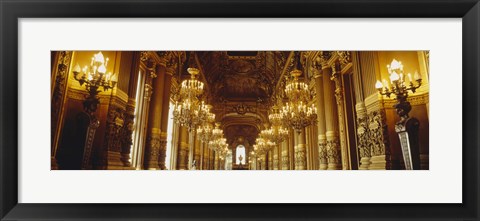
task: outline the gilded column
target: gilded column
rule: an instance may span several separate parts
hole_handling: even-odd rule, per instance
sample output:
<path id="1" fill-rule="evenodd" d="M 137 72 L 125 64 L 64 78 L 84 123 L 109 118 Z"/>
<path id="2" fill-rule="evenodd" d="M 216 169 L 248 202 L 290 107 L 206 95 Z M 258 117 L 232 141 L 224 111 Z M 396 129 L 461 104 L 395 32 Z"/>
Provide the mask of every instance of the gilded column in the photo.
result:
<path id="1" fill-rule="evenodd" d="M 209 154 L 210 158 L 210 169 L 213 170 L 215 169 L 214 164 L 215 158 L 215 154 L 213 150 L 210 150 L 210 156 Z"/>
<path id="2" fill-rule="evenodd" d="M 278 144 L 276 144 L 273 150 L 273 170 L 279 170 L 279 150 L 278 150 L 280 145 Z"/>
<path id="3" fill-rule="evenodd" d="M 268 153 L 268 170 L 273 170 L 273 150 L 270 150 Z"/>
<path id="4" fill-rule="evenodd" d="M 159 169 L 159 165 L 158 161 L 160 150 L 162 138 L 161 132 L 161 122 L 162 120 L 164 83 L 166 72 L 166 62 L 165 60 L 161 63 L 157 64 L 154 70 L 157 76 L 158 77 L 154 79 L 152 87 L 155 89 L 152 94 L 151 99 L 149 110 L 148 124 L 144 167 L 146 169 Z"/>
<path id="5" fill-rule="evenodd" d="M 202 144 L 200 140 L 196 135 L 194 153 L 194 165 L 196 170 L 201 169 L 200 164 L 201 161 L 200 158 L 202 154 Z"/>
<path id="6" fill-rule="evenodd" d="M 299 132 L 301 133 L 297 133 L 297 143 L 295 152 L 296 154 L 295 169 L 298 170 L 305 170 L 307 169 L 306 160 L 306 139 L 305 128 L 304 128 Z"/>
<path id="7" fill-rule="evenodd" d="M 182 170 L 187 170 L 188 168 L 188 153 L 189 143 L 188 139 L 189 133 L 187 127 L 181 126 L 180 127 L 180 141 L 178 147 L 178 160 L 177 169 Z"/>
<path id="8" fill-rule="evenodd" d="M 189 131 L 189 135 L 188 158 L 188 169 L 191 169 L 193 164 L 195 147 L 195 143 L 196 131 L 195 129 L 191 129 L 193 130 Z"/>
<path id="9" fill-rule="evenodd" d="M 204 165 L 205 165 L 204 161 L 205 157 L 205 149 L 207 149 L 206 145 L 205 143 L 201 143 L 200 153 L 199 168 L 199 169 L 203 170 L 205 169 Z"/>
<path id="10" fill-rule="evenodd" d="M 335 84 L 335 94 L 337 107 L 339 132 L 340 134 L 340 145 L 341 153 L 342 169 L 347 170 L 351 169 L 349 153 L 348 148 L 346 134 L 345 122 L 344 109 L 344 92 L 342 78 L 340 71 L 340 63 L 335 63 L 332 67 L 332 73 L 331 80 L 333 80 Z"/>
<path id="11" fill-rule="evenodd" d="M 373 51 L 358 52 L 361 63 L 361 74 L 363 85 L 362 83 L 364 95 L 368 95 L 365 99 L 365 105 L 368 117 L 368 145 L 370 148 L 371 154 L 370 161 L 370 165 L 368 165 L 368 169 L 391 169 L 390 143 L 389 142 L 388 130 L 386 122 L 386 113 L 383 104 L 383 98 L 378 93 L 375 88 L 375 81 L 380 78 L 380 71 L 378 65 L 378 57 L 377 52 Z"/>
<path id="12" fill-rule="evenodd" d="M 311 168 L 311 162 L 312 164 L 310 157 L 311 159 L 311 153 L 310 144 L 311 144 L 310 140 L 311 126 L 307 126 L 306 128 L 305 126 L 305 158 L 306 164 L 305 168 L 306 170 L 310 170 Z"/>
<path id="13" fill-rule="evenodd" d="M 357 126 L 356 128 L 357 142 L 357 147 L 360 158 L 359 170 L 368 170 L 370 163 L 371 152 L 368 144 L 369 140 L 368 121 L 367 113 L 364 101 L 364 95 L 363 88 L 361 64 L 358 52 L 352 52 L 353 82 L 354 87 L 356 104 L 355 106 Z"/>
<path id="14" fill-rule="evenodd" d="M 332 69 L 328 65 L 324 64 L 322 66 L 323 77 L 325 113 L 326 139 L 327 163 L 328 161 L 327 170 L 334 170 L 341 169 L 340 150 L 338 135 L 338 123 L 337 108 L 334 89 L 334 82 L 329 79 L 332 73 Z M 325 61 L 329 59 L 324 59 Z M 329 57 L 329 55 L 326 56 Z"/>
<path id="15" fill-rule="evenodd" d="M 289 166 L 290 170 L 295 170 L 295 154 L 296 146 L 295 148 L 297 136 L 295 131 L 294 130 L 290 128 L 289 133 L 288 151 L 289 161 L 290 162 Z"/>
<path id="16" fill-rule="evenodd" d="M 204 152 L 202 162 L 202 170 L 208 170 L 208 148 L 204 148 Z"/>
<path id="17" fill-rule="evenodd" d="M 167 133 L 169 119 L 168 119 L 170 104 L 170 99 L 172 91 L 172 77 L 175 73 L 175 65 L 170 64 L 166 69 L 166 73 L 164 77 L 163 97 L 162 100 L 161 123 L 161 127 L 160 146 L 159 152 L 158 163 L 159 169 L 164 170 L 166 169 L 165 160 L 166 160 L 167 138 L 168 134 Z"/>
<path id="18" fill-rule="evenodd" d="M 60 134 L 62 122 L 62 117 L 64 110 L 63 104 L 67 93 L 66 92 L 69 72 L 68 72 L 71 61 L 72 56 L 72 52 L 66 51 L 62 51 L 58 52 L 51 52 L 57 54 L 55 55 L 57 68 L 54 70 L 52 70 L 52 77 L 51 108 L 51 169 L 53 170 L 58 169 L 57 161 L 56 160 L 56 156 Z"/>
<path id="19" fill-rule="evenodd" d="M 325 109 L 324 98 L 323 81 L 323 77 L 321 68 L 326 66 L 322 66 L 316 62 L 314 68 L 315 89 L 316 91 L 317 113 L 318 140 L 319 170 L 326 170 L 328 165 L 326 145 L 326 140 Z"/>
<path id="20" fill-rule="evenodd" d="M 284 170 L 289 170 L 289 164 L 290 166 L 289 159 L 289 150 L 288 139 L 286 139 L 283 143 L 282 141 L 281 150 L 281 158 L 282 156 L 281 165 L 281 169 Z"/>

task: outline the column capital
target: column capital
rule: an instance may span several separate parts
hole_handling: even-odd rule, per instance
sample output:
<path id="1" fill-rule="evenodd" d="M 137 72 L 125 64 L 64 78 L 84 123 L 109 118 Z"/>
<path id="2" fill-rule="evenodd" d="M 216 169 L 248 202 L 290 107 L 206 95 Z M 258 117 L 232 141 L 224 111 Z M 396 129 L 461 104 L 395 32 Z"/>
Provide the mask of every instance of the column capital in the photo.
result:
<path id="1" fill-rule="evenodd" d="M 314 73 L 314 76 L 313 76 L 315 79 L 323 77 L 322 72 L 322 66 L 319 61 L 314 61 L 314 62 L 311 67 Z"/>
<path id="2" fill-rule="evenodd" d="M 328 51 L 322 51 L 318 56 L 317 60 L 320 62 L 322 69 L 322 70 L 325 69 L 330 68 L 330 65 L 329 67 L 328 62 L 332 56 L 332 53 Z"/>
<path id="3" fill-rule="evenodd" d="M 169 67 L 166 68 L 166 74 L 172 76 L 174 76 L 176 72 L 176 68 L 174 67 L 169 66 Z"/>

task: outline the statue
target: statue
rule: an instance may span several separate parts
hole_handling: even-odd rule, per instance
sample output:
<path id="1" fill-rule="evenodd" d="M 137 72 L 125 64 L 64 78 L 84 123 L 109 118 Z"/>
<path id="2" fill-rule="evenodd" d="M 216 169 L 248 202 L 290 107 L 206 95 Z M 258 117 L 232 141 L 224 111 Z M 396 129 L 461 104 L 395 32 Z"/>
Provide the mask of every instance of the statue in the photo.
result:
<path id="1" fill-rule="evenodd" d="M 239 162 L 240 160 L 239 164 L 241 167 L 242 163 L 243 157 L 241 154 L 239 157 Z"/>

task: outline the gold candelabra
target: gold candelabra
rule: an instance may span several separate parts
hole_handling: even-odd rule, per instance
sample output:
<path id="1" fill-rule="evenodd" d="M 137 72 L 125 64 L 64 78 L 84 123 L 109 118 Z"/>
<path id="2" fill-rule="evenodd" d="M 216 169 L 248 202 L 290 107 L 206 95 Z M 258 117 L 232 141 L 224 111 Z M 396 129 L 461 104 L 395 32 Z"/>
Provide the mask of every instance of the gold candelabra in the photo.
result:
<path id="1" fill-rule="evenodd" d="M 92 56 L 90 65 L 86 65 L 82 69 L 79 63 L 76 64 L 73 69 L 74 79 L 78 81 L 80 85 L 85 85 L 86 89 L 89 93 L 85 100 L 83 104 L 85 111 L 91 115 L 95 112 L 98 106 L 99 102 L 97 96 L 100 91 L 99 89 L 102 88 L 105 92 L 115 87 L 118 80 L 118 74 L 113 74 L 110 72 L 107 73 L 109 58 L 105 58 L 101 52 L 97 53 Z"/>
<path id="2" fill-rule="evenodd" d="M 416 71 L 412 80 L 412 75 L 409 73 L 407 74 L 408 82 L 406 81 L 405 76 L 403 70 L 403 66 L 402 62 L 394 59 L 393 60 L 390 65 L 386 65 L 390 76 L 390 84 L 384 78 L 382 83 L 378 79 L 376 83 L 376 88 L 380 94 L 389 97 L 394 93 L 397 103 L 393 106 L 396 110 L 402 121 L 408 118 L 408 114 L 411 110 L 411 105 L 407 100 L 409 91 L 415 93 L 417 89 L 421 86 L 422 82 L 421 76 Z"/>

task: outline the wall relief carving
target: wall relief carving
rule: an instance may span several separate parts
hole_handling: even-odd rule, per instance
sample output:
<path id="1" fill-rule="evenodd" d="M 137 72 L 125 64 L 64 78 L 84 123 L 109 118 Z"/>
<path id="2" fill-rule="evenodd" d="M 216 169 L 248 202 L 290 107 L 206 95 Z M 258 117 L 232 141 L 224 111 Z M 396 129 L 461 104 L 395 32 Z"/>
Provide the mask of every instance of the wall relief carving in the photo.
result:
<path id="1" fill-rule="evenodd" d="M 368 123 L 369 138 L 370 142 L 371 154 L 372 156 L 385 155 L 390 155 L 389 150 L 388 129 L 386 124 L 386 120 L 384 111 L 377 110 L 370 113 L 369 112 Z"/>

